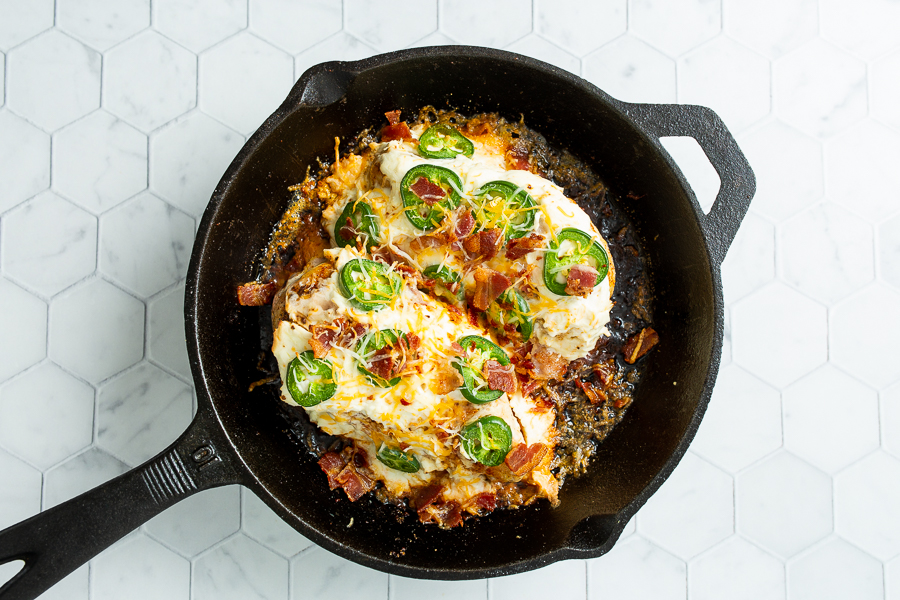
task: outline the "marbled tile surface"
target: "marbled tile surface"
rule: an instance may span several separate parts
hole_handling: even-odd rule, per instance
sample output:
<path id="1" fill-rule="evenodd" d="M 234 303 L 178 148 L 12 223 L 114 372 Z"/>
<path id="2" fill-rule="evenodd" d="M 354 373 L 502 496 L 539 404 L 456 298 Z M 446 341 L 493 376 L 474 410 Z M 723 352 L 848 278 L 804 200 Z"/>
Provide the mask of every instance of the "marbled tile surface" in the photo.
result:
<path id="1" fill-rule="evenodd" d="M 715 395 L 695 442 L 668 482 L 637 515 L 613 551 L 600 559 L 559 563 L 531 573 L 485 581 L 443 583 L 388 576 L 337 558 L 294 532 L 248 491 L 232 486 L 194 496 L 149 522 L 53 588 L 43 597 L 70 600 L 419 599 L 423 598 L 508 599 L 861 599 L 900 598 L 900 292 L 900 4 L 895 0 L 495 0 L 316 0 L 0 0 L 0 529 L 128 470 L 167 446 L 189 423 L 194 403 L 182 329 L 183 282 L 196 225 L 212 190 L 231 158 L 307 67 L 326 60 L 350 60 L 409 46 L 463 43 L 510 49 L 578 73 L 614 96 L 627 101 L 706 104 L 717 111 L 735 134 L 758 175 L 758 194 L 722 267 L 728 328 Z M 692 140 L 665 140 L 706 207 L 710 207 L 719 180 Z M 0 567 L 0 582 L 13 575 L 11 565 Z"/>

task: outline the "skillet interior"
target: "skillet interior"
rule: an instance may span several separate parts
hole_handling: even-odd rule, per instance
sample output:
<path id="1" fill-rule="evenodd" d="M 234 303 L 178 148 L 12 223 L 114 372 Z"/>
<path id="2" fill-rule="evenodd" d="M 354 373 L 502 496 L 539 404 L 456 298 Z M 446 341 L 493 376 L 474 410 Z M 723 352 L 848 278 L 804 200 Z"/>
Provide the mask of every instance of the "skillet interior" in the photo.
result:
<path id="1" fill-rule="evenodd" d="M 610 548 L 627 520 L 671 470 L 684 451 L 705 408 L 719 359 L 721 292 L 717 266 L 711 264 L 693 198 L 653 141 L 622 115 L 620 104 L 576 77 L 538 62 L 489 51 L 433 50 L 399 60 L 383 57 L 346 65 L 361 74 L 349 76 L 334 63 L 318 69 L 306 86 L 305 101 L 322 101 L 322 107 L 299 105 L 304 81 L 243 149 L 217 188 L 200 228 L 188 293 L 188 320 L 196 341 L 189 346 L 201 402 L 209 402 L 253 478 L 246 482 L 291 525 L 318 543 L 353 560 L 386 571 L 410 576 L 454 579 L 482 577 L 531 569 L 564 557 L 598 555 Z M 645 373 L 628 414 L 601 446 L 586 476 L 566 482 L 557 510 L 544 503 L 516 511 L 499 511 L 450 532 L 420 525 L 411 517 L 399 523 L 390 509 L 366 498 L 351 505 L 340 490 L 331 492 L 316 462 L 290 439 L 263 392 L 247 393 L 249 383 L 259 378 L 260 311 L 236 306 L 235 286 L 254 278 L 260 252 L 290 197 L 285 186 L 300 181 L 316 157 L 332 154 L 334 137 L 349 138 L 365 127 L 381 125 L 385 111 L 401 108 L 408 117 L 425 105 L 451 106 L 465 113 L 497 111 L 513 120 L 523 116 L 526 124 L 589 163 L 618 198 L 639 197 L 622 203 L 643 244 L 655 297 L 655 326 L 662 341 L 645 366 Z"/>

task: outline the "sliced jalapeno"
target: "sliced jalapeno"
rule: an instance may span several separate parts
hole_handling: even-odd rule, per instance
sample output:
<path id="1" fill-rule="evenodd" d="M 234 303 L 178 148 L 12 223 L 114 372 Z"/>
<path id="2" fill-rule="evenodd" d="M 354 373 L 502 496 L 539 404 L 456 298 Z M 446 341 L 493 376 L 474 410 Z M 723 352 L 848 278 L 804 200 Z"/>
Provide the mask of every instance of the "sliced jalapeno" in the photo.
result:
<path id="1" fill-rule="evenodd" d="M 395 330 L 386 329 L 377 331 L 363 337 L 357 347 L 356 352 L 364 358 L 369 354 L 381 349 L 387 346 L 392 348 L 398 343 L 401 336 L 405 338 L 407 334 Z M 385 388 L 391 388 L 401 381 L 401 377 L 395 377 L 390 379 L 386 379 L 375 374 L 365 368 L 365 364 L 360 364 L 358 367 L 359 372 L 363 373 L 370 382 L 374 385 Z"/>
<path id="2" fill-rule="evenodd" d="M 491 325 L 501 333 L 508 336 L 507 325 L 514 325 L 516 330 L 521 336 L 524 342 L 531 337 L 533 330 L 533 321 L 529 315 L 530 309 L 527 301 L 519 291 L 513 288 L 508 288 L 487 308 L 487 318 Z"/>
<path id="3" fill-rule="evenodd" d="M 462 449 L 469 458 L 489 467 L 497 466 L 502 464 L 511 447 L 512 435 L 510 427 L 502 418 L 494 416 L 485 416 L 461 428 L 460 435 Z"/>
<path id="4" fill-rule="evenodd" d="M 307 351 L 300 354 L 288 364 L 286 378 L 286 386 L 292 397 L 300 406 L 309 407 L 314 406 L 333 397 L 337 388 L 334 378 L 333 364 L 329 360 L 316 359 L 312 351 Z"/>
<path id="5" fill-rule="evenodd" d="M 418 151 L 423 157 L 433 159 L 451 159 L 461 155 L 471 157 L 474 151 L 474 144 L 454 128 L 444 124 L 439 124 L 431 127 L 423 133 L 419 140 Z"/>
<path id="6" fill-rule="evenodd" d="M 588 234 L 580 230 L 572 228 L 567 228 L 560 231 L 556 236 L 556 240 L 551 241 L 550 249 L 545 255 L 543 275 L 545 284 L 550 291 L 558 295 L 567 296 L 565 289 L 569 271 L 574 265 L 585 264 L 590 265 L 599 272 L 594 286 L 598 285 L 607 276 L 608 266 L 608 257 L 603 247 Z"/>
<path id="7" fill-rule="evenodd" d="M 334 237 L 338 248 L 347 246 L 356 247 L 357 236 L 363 236 L 363 247 L 370 249 L 380 243 L 380 229 L 377 216 L 367 202 L 350 202 L 346 206 L 334 226 Z"/>
<path id="8" fill-rule="evenodd" d="M 338 279 L 340 292 L 357 308 L 364 311 L 372 311 L 384 308 L 400 293 L 402 286 L 402 280 L 400 276 L 382 263 L 366 259 L 354 259 L 347 262 L 341 270 Z"/>
<path id="9" fill-rule="evenodd" d="M 453 303 L 460 302 L 464 297 L 464 289 L 462 284 L 461 277 L 458 273 L 449 269 L 445 266 L 435 265 L 427 266 L 423 271 L 423 275 L 427 278 L 432 279 L 438 282 L 434 289 L 435 293 Z"/>
<path id="10" fill-rule="evenodd" d="M 404 452 L 398 448 L 393 448 L 382 444 L 376 455 L 377 459 L 390 468 L 407 473 L 416 473 L 420 468 L 420 464 L 415 455 L 409 452 Z"/>
<path id="11" fill-rule="evenodd" d="M 511 182 L 499 180 L 486 183 L 473 193 L 476 198 L 474 216 L 480 229 L 502 229 L 507 239 L 521 238 L 533 229 L 535 222 L 535 213 L 538 209 L 534 201 L 526 190 Z"/>
<path id="12" fill-rule="evenodd" d="M 485 363 L 490 359 L 494 359 L 504 366 L 509 365 L 510 361 L 504 350 L 489 340 L 480 336 L 470 335 L 457 340 L 464 351 L 464 355 L 456 359 L 453 364 L 463 377 L 464 383 L 459 389 L 464 397 L 473 404 L 484 404 L 497 399 L 505 392 L 501 390 L 492 390 L 487 387 L 487 381 L 483 373 Z"/>
<path id="13" fill-rule="evenodd" d="M 400 189 L 406 216 L 415 227 L 422 230 L 432 230 L 442 222 L 447 212 L 459 205 L 461 201 L 462 181 L 456 173 L 449 169 L 429 164 L 421 164 L 410 169 L 401 180 Z"/>

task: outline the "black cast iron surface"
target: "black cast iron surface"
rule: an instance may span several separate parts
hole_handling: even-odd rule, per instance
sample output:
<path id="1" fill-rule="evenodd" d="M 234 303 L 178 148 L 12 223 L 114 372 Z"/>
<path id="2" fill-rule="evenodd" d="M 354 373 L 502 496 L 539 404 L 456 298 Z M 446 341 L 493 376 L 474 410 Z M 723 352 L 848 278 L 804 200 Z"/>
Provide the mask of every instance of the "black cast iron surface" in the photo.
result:
<path id="1" fill-rule="evenodd" d="M 406 50 L 352 63 L 324 63 L 305 72 L 282 105 L 243 147 L 217 186 L 200 225 L 189 268 L 185 304 L 188 347 L 199 403 L 198 415 L 186 433 L 163 453 L 127 474 L 0 533 L 0 562 L 22 558 L 27 567 L 0 590 L 2 600 L 32 599 L 94 555 L 168 506 L 202 489 L 236 482 L 251 488 L 288 523 L 321 546 L 358 563 L 399 575 L 439 579 L 472 579 L 521 572 L 563 559 L 596 557 L 610 550 L 627 522 L 670 473 L 685 452 L 706 409 L 718 369 L 723 331 L 723 306 L 719 266 L 755 193 L 752 171 L 726 128 L 711 110 L 694 106 L 628 104 L 616 101 L 582 79 L 539 61 L 497 50 L 456 46 Z M 589 164 L 619 198 L 643 246 L 655 298 L 655 324 L 662 342 L 651 356 L 626 419 L 605 439 L 586 476 L 568 481 L 556 510 L 543 503 L 515 511 L 498 511 L 450 532 L 395 518 L 395 511 L 368 498 L 352 503 L 329 489 L 317 464 L 283 432 L 285 425 L 266 402 L 256 402 L 247 387 L 258 377 L 259 313 L 236 305 L 235 286 L 253 278 L 261 249 L 286 205 L 285 187 L 300 180 L 318 156 L 331 155 L 335 136 L 346 140 L 364 128 L 379 126 L 386 111 L 400 109 L 410 116 L 426 103 L 470 113 L 497 111 L 513 121 L 523 116 L 527 125 Z M 658 137 L 684 135 L 696 138 L 719 174 L 723 186 L 710 213 L 704 216 L 680 171 L 659 144 Z"/>

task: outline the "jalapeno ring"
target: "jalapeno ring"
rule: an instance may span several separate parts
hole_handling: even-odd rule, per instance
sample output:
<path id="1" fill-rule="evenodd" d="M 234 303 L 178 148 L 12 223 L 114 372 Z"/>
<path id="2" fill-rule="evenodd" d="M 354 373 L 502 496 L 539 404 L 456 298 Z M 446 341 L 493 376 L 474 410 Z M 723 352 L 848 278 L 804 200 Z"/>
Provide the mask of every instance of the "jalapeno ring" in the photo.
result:
<path id="1" fill-rule="evenodd" d="M 437 265 L 430 265 L 423 270 L 423 275 L 427 278 L 432 279 L 438 282 L 435 286 L 435 293 L 453 303 L 459 303 L 464 297 L 464 290 L 459 273 L 451 270 L 445 266 Z M 456 287 L 457 291 L 454 293 L 451 287 Z"/>
<path id="2" fill-rule="evenodd" d="M 474 335 L 461 337 L 457 342 L 464 350 L 465 355 L 454 360 L 453 367 L 459 371 L 463 378 L 464 383 L 459 389 L 463 396 L 470 402 L 474 404 L 483 404 L 493 401 L 503 395 L 503 390 L 492 390 L 487 388 L 487 381 L 483 374 L 484 365 L 489 360 L 494 359 L 503 366 L 510 365 L 510 359 L 504 350 L 486 338 Z"/>
<path id="3" fill-rule="evenodd" d="M 507 288 L 488 308 L 486 312 L 488 322 L 500 333 L 508 337 L 509 333 L 504 326 L 508 324 L 514 324 L 516 330 L 525 342 L 531 337 L 533 330 L 533 321 L 529 315 L 530 309 L 529 304 L 521 293 L 513 288 Z"/>
<path id="4" fill-rule="evenodd" d="M 572 266 L 580 264 L 587 264 L 598 270 L 598 275 L 594 285 L 598 285 L 607 275 L 609 263 L 607 255 L 603 247 L 588 234 L 575 228 L 566 228 L 558 232 L 555 240 L 551 240 L 550 249 L 545 253 L 543 273 L 544 282 L 548 289 L 555 294 L 562 296 L 568 296 L 565 290 L 568 273 Z M 561 251 L 564 243 L 567 247 Z"/>
<path id="5" fill-rule="evenodd" d="M 418 151 L 423 157 L 431 159 L 451 159 L 461 155 L 471 157 L 474 151 L 474 144 L 454 128 L 444 124 L 438 124 L 431 127 L 423 133 L 419 139 Z"/>
<path id="6" fill-rule="evenodd" d="M 368 203 L 350 201 L 345 207 L 334 226 L 334 236 L 337 248 L 348 246 L 356 247 L 356 235 L 352 238 L 343 236 L 342 232 L 350 219 L 350 228 L 363 236 L 363 246 L 369 250 L 380 242 L 380 229 L 377 217 Z"/>
<path id="7" fill-rule="evenodd" d="M 377 452 L 376 456 L 378 460 L 390 468 L 407 473 L 416 473 L 420 468 L 420 464 L 415 455 L 410 452 L 404 452 L 398 448 L 394 448 L 383 444 Z"/>
<path id="8" fill-rule="evenodd" d="M 288 365 L 285 384 L 294 401 L 301 406 L 308 407 L 314 406 L 333 397 L 338 386 L 334 380 L 334 370 L 333 365 L 329 360 L 316 359 L 312 351 L 305 351 L 292 360 Z"/>
<path id="9" fill-rule="evenodd" d="M 467 425 L 460 430 L 460 438 L 461 446 L 465 454 L 471 459 L 489 467 L 493 467 L 502 464 L 511 447 L 512 435 L 510 427 L 502 418 L 494 416 L 485 416 Z"/>
<path id="10" fill-rule="evenodd" d="M 401 337 L 405 339 L 406 334 L 397 330 L 385 329 L 373 332 L 363 337 L 357 346 L 356 351 L 360 356 L 364 357 L 370 352 L 382 349 L 386 346 L 392 347 L 398 343 Z M 395 386 L 400 382 L 401 378 L 400 376 L 392 378 L 388 380 L 377 375 L 365 368 L 364 363 L 358 366 L 358 371 L 365 375 L 368 380 L 374 385 L 379 387 L 388 388 Z"/>
<path id="11" fill-rule="evenodd" d="M 404 176 L 400 184 L 401 197 L 405 208 L 404 212 L 412 225 L 418 229 L 428 231 L 437 227 L 443 220 L 447 212 L 458 206 L 461 201 L 462 181 L 456 173 L 449 169 L 429 164 L 420 164 L 409 170 Z M 414 187 L 420 189 L 420 195 L 413 191 Z"/>
<path id="12" fill-rule="evenodd" d="M 527 234 L 534 228 L 537 206 L 526 190 L 509 181 L 498 180 L 486 183 L 473 193 L 477 199 L 474 212 L 474 216 L 480 229 L 500 228 L 507 239 L 520 238 Z"/>
<path id="13" fill-rule="evenodd" d="M 344 265 L 339 274 L 338 280 L 340 292 L 347 298 L 353 306 L 363 311 L 375 311 L 386 307 L 400 293 L 402 286 L 402 280 L 400 276 L 382 263 L 366 259 L 357 258 L 349 261 Z"/>

